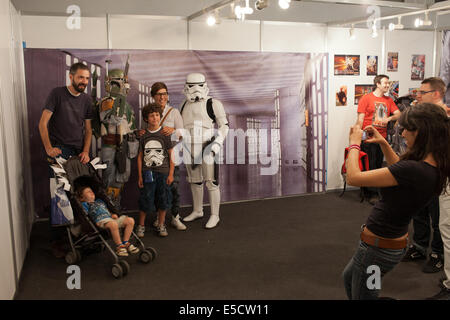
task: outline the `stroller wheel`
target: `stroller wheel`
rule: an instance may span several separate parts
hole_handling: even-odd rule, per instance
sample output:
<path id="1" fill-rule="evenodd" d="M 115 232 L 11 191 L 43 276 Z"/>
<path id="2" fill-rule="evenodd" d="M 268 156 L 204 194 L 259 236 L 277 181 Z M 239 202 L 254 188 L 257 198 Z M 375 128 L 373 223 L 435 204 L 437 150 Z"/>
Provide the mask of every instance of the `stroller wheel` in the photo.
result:
<path id="1" fill-rule="evenodd" d="M 71 251 L 69 251 L 65 256 L 65 260 L 67 264 L 71 265 L 76 263 L 78 259 L 77 254 Z M 80 258 L 81 260 L 81 256 L 80 254 Z"/>
<path id="2" fill-rule="evenodd" d="M 122 268 L 123 274 L 123 276 L 125 276 L 129 273 L 130 269 L 130 266 L 127 261 L 124 260 L 120 260 L 119 263 Z"/>
<path id="3" fill-rule="evenodd" d="M 139 255 L 139 260 L 144 263 L 148 263 L 153 260 L 153 256 L 151 252 L 147 250 L 143 251 L 142 250 L 140 254 Z"/>
<path id="4" fill-rule="evenodd" d="M 157 250 L 152 247 L 147 247 L 146 250 L 150 252 L 152 255 L 152 259 L 151 259 L 152 261 L 156 259 L 158 255 Z"/>
<path id="5" fill-rule="evenodd" d="M 114 278 L 119 279 L 124 275 L 123 270 L 120 264 L 113 264 L 111 271 Z"/>

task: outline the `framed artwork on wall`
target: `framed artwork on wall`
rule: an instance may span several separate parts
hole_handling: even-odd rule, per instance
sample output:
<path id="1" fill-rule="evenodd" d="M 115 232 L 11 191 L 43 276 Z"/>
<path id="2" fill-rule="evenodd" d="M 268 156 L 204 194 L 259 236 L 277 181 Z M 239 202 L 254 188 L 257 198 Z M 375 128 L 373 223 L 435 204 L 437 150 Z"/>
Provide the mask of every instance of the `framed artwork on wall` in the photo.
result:
<path id="1" fill-rule="evenodd" d="M 366 64 L 367 74 L 369 76 L 374 76 L 378 74 L 378 56 L 367 56 L 367 66 Z"/>
<path id="2" fill-rule="evenodd" d="M 389 91 L 389 96 L 394 100 L 398 98 L 399 96 L 399 81 L 389 81 L 390 86 Z"/>
<path id="3" fill-rule="evenodd" d="M 347 106 L 348 95 L 347 92 L 347 85 L 340 85 L 336 90 L 336 106 Z"/>
<path id="4" fill-rule="evenodd" d="M 360 75 L 360 56 L 358 55 L 335 55 L 334 58 L 334 74 L 335 76 L 342 75 Z"/>
<path id="5" fill-rule="evenodd" d="M 373 85 L 369 84 L 356 84 L 355 87 L 355 97 L 354 104 L 357 105 L 358 105 L 360 99 L 365 95 L 372 92 L 374 87 Z"/>
<path id="6" fill-rule="evenodd" d="M 387 71 L 392 72 L 397 72 L 398 70 L 398 52 L 388 52 L 387 69 Z"/>
<path id="7" fill-rule="evenodd" d="M 412 56 L 411 73 L 411 80 L 422 80 L 424 79 L 425 67 L 425 55 L 414 55 Z"/>

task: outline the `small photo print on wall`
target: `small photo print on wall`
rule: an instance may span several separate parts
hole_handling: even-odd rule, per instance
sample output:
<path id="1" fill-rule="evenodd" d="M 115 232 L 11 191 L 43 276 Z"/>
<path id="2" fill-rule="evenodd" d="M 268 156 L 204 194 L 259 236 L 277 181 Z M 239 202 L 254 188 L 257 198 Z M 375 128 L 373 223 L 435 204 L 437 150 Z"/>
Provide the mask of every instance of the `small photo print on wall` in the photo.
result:
<path id="1" fill-rule="evenodd" d="M 365 95 L 372 92 L 374 86 L 369 84 L 356 84 L 355 87 L 355 99 L 354 104 L 357 105 L 358 105 L 360 99 Z"/>
<path id="2" fill-rule="evenodd" d="M 378 56 L 367 56 L 367 74 L 368 76 L 377 75 L 378 71 L 377 72 L 378 62 Z"/>
<path id="3" fill-rule="evenodd" d="M 334 74 L 335 76 L 342 75 L 360 75 L 360 56 L 358 55 L 335 55 L 334 58 Z"/>
<path id="4" fill-rule="evenodd" d="M 409 88 L 408 90 L 408 94 L 410 95 L 414 98 L 415 98 L 417 94 L 418 88 Z"/>
<path id="5" fill-rule="evenodd" d="M 341 85 L 336 91 L 336 106 L 347 106 L 347 85 Z"/>
<path id="6" fill-rule="evenodd" d="M 398 71 L 398 52 L 388 52 L 387 69 L 387 71 L 394 72 Z"/>
<path id="7" fill-rule="evenodd" d="M 412 56 L 411 75 L 411 80 L 422 80 L 424 79 L 425 67 L 425 55 L 414 55 Z"/>
<path id="8" fill-rule="evenodd" d="M 398 98 L 399 96 L 399 81 L 389 81 L 390 86 L 389 91 L 389 96 L 394 100 Z"/>

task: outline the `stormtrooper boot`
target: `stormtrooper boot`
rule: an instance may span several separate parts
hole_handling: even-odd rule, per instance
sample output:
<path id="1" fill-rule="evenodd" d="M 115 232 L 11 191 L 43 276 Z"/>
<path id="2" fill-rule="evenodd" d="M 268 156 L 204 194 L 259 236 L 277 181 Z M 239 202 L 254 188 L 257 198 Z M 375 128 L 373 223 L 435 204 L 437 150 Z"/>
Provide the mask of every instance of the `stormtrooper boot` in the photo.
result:
<path id="1" fill-rule="evenodd" d="M 186 230 L 187 228 L 180 220 L 180 216 L 179 214 L 174 217 L 173 217 L 171 221 L 171 225 L 176 229 L 182 231 Z"/>
<path id="2" fill-rule="evenodd" d="M 203 217 L 203 184 L 200 185 L 193 183 L 191 185 L 192 196 L 193 198 L 193 212 L 189 215 L 183 218 L 183 221 L 188 222 L 198 219 Z"/>
<path id="3" fill-rule="evenodd" d="M 209 194 L 210 203 L 211 211 L 211 215 L 206 225 L 205 226 L 206 229 L 211 229 L 215 227 L 216 227 L 219 222 L 219 218 L 220 196 L 220 191 L 219 187 L 214 185 L 214 187 L 208 190 Z"/>

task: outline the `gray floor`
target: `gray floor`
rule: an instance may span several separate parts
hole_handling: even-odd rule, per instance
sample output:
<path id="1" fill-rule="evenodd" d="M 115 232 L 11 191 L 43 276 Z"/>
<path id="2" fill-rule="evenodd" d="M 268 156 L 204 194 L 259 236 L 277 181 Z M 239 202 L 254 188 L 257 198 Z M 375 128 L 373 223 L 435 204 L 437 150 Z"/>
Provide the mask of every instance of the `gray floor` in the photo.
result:
<path id="1" fill-rule="evenodd" d="M 114 280 L 110 273 L 111 261 L 106 253 L 86 256 L 79 264 L 81 271 L 81 290 L 68 290 L 66 286 L 67 274 L 65 261 L 53 259 L 48 248 L 47 224 L 42 222 L 34 225 L 29 249 L 22 272 L 16 299 L 143 299 L 182 300 L 241 299 L 261 300 L 346 299 L 341 276 L 342 271 L 353 254 L 358 243 L 360 225 L 364 223 L 371 207 L 368 203 L 359 203 L 358 192 L 352 190 L 339 199 L 338 192 L 222 205 L 220 226 L 210 231 L 203 228 L 206 218 L 189 223 L 187 231 L 178 231 L 168 227 L 169 234 L 168 238 L 160 238 L 151 231 L 147 232 L 144 240 L 146 244 L 157 249 L 159 257 L 148 265 L 140 263 L 135 257 L 130 257 L 131 271 L 124 279 Z M 411 299 L 423 299 L 438 292 L 438 280 L 442 273 L 425 274 L 420 271 L 422 263 L 401 263 L 383 279 L 381 295 L 404 300 Z M 188 207 L 182 214 L 188 214 Z"/>

